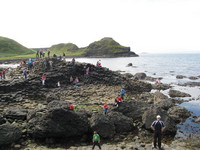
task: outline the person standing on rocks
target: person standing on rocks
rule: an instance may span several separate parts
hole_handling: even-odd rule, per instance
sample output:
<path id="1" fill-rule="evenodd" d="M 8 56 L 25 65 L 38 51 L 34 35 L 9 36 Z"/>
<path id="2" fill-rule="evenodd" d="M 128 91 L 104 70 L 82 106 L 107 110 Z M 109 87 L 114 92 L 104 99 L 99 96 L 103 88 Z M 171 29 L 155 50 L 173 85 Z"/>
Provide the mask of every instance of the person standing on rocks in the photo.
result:
<path id="1" fill-rule="evenodd" d="M 6 69 L 3 69 L 2 72 L 2 78 L 5 79 L 6 78 L 5 73 L 6 75 Z"/>
<path id="2" fill-rule="evenodd" d="M 162 116 L 158 115 L 157 114 L 156 119 L 152 124 L 151 127 L 154 132 L 154 148 L 157 149 L 157 139 L 158 141 L 158 148 L 161 150 L 161 142 L 162 132 L 164 131 L 165 127 L 164 122 L 160 120 L 162 118 L 160 117 Z"/>
<path id="3" fill-rule="evenodd" d="M 120 91 L 121 98 L 124 100 L 125 90 L 122 88 Z"/>
<path id="4" fill-rule="evenodd" d="M 2 79 L 2 71 L 0 71 L 0 79 Z"/>
<path id="5" fill-rule="evenodd" d="M 48 48 L 48 59 L 50 56 L 50 50 Z"/>
<path id="6" fill-rule="evenodd" d="M 27 70 L 26 67 L 23 71 L 24 79 L 27 80 Z"/>
<path id="7" fill-rule="evenodd" d="M 37 50 L 36 55 L 37 60 L 39 57 L 39 50 Z"/>
<path id="8" fill-rule="evenodd" d="M 99 133 L 98 135 L 96 131 L 94 131 L 92 142 L 93 142 L 92 150 L 94 150 L 95 146 L 97 145 L 99 148 L 101 150 L 100 142 L 100 138 Z"/>
<path id="9" fill-rule="evenodd" d="M 107 114 L 108 106 L 107 104 L 104 104 L 104 109 L 103 109 L 105 116 Z"/>
<path id="10" fill-rule="evenodd" d="M 52 70 L 53 66 L 53 62 L 54 61 L 50 60 L 49 61 L 50 70 Z"/>
<path id="11" fill-rule="evenodd" d="M 44 73 L 41 78 L 42 78 L 42 85 L 45 85 L 46 75 Z"/>
<path id="12" fill-rule="evenodd" d="M 89 67 L 87 67 L 86 71 L 86 75 L 89 75 Z"/>
<path id="13" fill-rule="evenodd" d="M 57 87 L 60 88 L 61 86 L 60 81 L 57 82 Z"/>

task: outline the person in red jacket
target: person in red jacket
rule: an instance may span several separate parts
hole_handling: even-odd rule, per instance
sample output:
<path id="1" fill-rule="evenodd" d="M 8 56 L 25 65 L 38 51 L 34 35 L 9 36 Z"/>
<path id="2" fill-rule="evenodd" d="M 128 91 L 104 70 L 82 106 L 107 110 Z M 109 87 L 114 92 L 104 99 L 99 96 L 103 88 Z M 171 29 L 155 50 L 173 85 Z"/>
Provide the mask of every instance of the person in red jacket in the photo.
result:
<path id="1" fill-rule="evenodd" d="M 4 68 L 2 71 L 2 76 L 4 80 L 5 78 L 6 70 Z"/>
<path id="2" fill-rule="evenodd" d="M 105 116 L 107 114 L 108 106 L 107 104 L 104 104 L 104 109 L 103 109 Z"/>
<path id="3" fill-rule="evenodd" d="M 70 110 L 74 110 L 74 108 L 73 104 L 70 103 L 69 108 Z"/>
<path id="4" fill-rule="evenodd" d="M 118 108 L 119 105 L 122 101 L 122 99 L 120 95 L 118 95 L 115 100 L 115 104 Z"/>
<path id="5" fill-rule="evenodd" d="M 46 75 L 44 73 L 41 78 L 42 80 L 42 85 L 45 85 Z"/>

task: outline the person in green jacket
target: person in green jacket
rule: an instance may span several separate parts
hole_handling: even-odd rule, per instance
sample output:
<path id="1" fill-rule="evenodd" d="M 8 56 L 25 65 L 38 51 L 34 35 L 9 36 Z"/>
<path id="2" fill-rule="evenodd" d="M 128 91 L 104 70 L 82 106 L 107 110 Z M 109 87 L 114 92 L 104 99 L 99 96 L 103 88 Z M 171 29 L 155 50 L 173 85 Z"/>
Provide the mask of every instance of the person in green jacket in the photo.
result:
<path id="1" fill-rule="evenodd" d="M 94 131 L 92 142 L 93 142 L 92 150 L 94 150 L 95 146 L 97 145 L 99 148 L 101 150 L 100 142 L 100 138 L 99 133 L 98 135 L 96 131 Z"/>

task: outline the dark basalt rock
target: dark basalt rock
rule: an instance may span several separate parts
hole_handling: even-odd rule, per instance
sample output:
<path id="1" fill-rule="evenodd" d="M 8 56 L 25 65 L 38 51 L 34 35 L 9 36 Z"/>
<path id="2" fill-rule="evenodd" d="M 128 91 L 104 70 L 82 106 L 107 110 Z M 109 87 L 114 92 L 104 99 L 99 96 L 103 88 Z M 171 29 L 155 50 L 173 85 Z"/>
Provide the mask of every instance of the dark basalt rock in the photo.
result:
<path id="1" fill-rule="evenodd" d="M 3 114 L 5 118 L 14 119 L 22 120 L 26 120 L 28 111 L 27 109 L 24 109 L 16 107 L 11 107 L 9 108 L 4 110 L 3 113 Z"/>
<path id="2" fill-rule="evenodd" d="M 21 138 L 22 134 L 19 128 L 15 126 L 8 124 L 2 124 L 4 125 L 0 125 L 0 146 L 14 143 L 15 142 Z"/>
<path id="3" fill-rule="evenodd" d="M 84 115 L 76 113 L 74 111 L 60 107 L 59 107 L 59 104 L 56 102 L 52 102 L 52 105 L 56 103 L 55 107 L 51 106 L 48 106 L 51 108 L 45 112 L 39 113 L 36 112 L 36 114 L 29 118 L 28 125 L 28 133 L 34 138 L 42 138 L 40 139 L 49 138 L 67 138 L 80 137 L 88 132 L 89 127 L 87 118 Z M 63 104 L 62 101 L 60 105 L 60 106 Z"/>
<path id="4" fill-rule="evenodd" d="M 170 97 L 191 97 L 191 95 L 186 93 L 175 90 L 170 90 L 169 93 Z"/>

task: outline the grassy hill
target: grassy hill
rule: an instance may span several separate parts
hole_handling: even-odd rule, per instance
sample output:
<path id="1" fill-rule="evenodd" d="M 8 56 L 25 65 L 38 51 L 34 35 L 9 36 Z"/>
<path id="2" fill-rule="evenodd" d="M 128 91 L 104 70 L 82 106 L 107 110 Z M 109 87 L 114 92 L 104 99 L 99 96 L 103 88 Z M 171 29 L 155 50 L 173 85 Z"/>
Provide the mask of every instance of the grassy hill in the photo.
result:
<path id="1" fill-rule="evenodd" d="M 27 48 L 15 41 L 11 39 L 3 37 L 0 36 L 0 59 L 7 58 L 11 58 L 21 56 L 23 57 L 25 55 L 33 55 L 35 52 L 32 50 Z"/>
<path id="2" fill-rule="evenodd" d="M 63 55 L 64 52 L 66 55 L 80 55 L 84 53 L 78 48 L 78 46 L 72 43 L 59 43 L 61 44 L 54 45 L 50 47 L 51 53 L 54 54 L 54 53 L 59 55 Z"/>
<path id="3" fill-rule="evenodd" d="M 70 43 L 65 43 L 67 44 L 62 43 L 60 44 L 54 45 L 50 48 L 52 52 L 58 54 L 58 55 L 62 55 L 64 51 L 64 53 L 69 56 L 74 56 L 93 57 L 111 57 L 130 56 L 137 56 L 134 52 L 130 52 L 130 47 L 126 47 L 121 45 L 117 42 L 111 38 L 104 38 L 102 39 L 94 42 L 90 44 L 87 47 L 79 48 L 74 44 Z"/>

